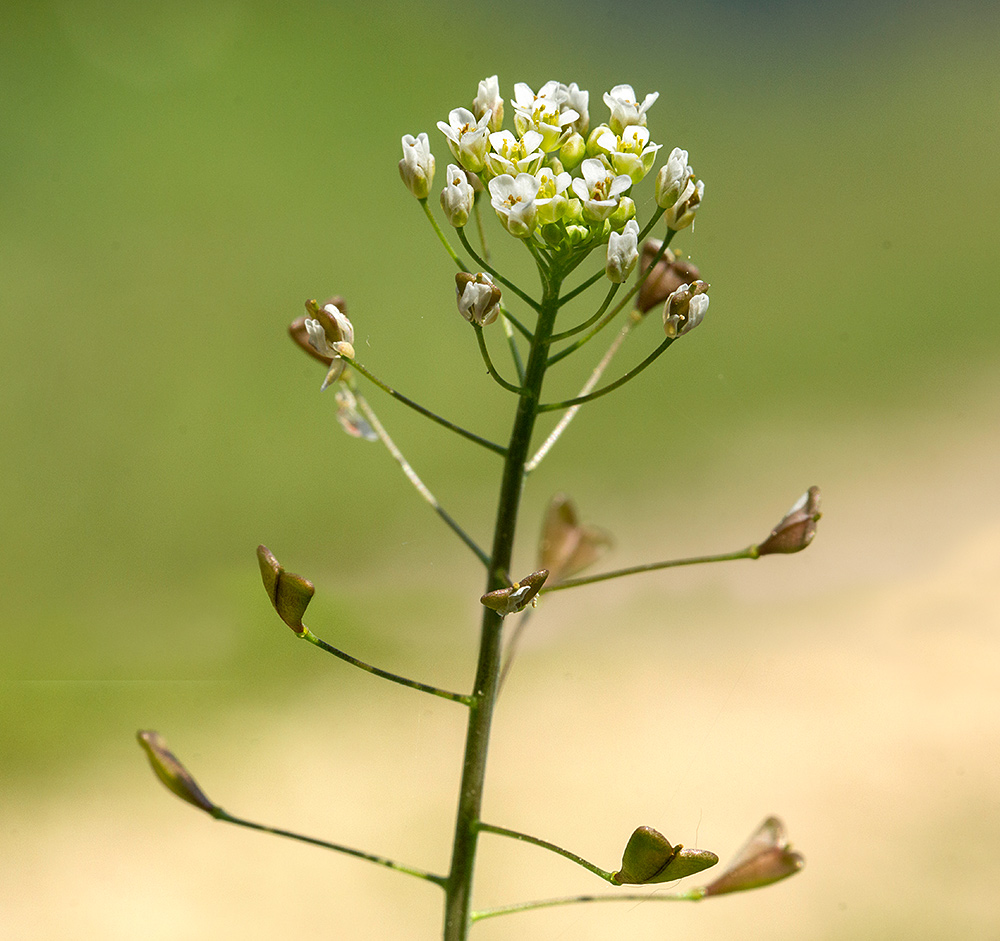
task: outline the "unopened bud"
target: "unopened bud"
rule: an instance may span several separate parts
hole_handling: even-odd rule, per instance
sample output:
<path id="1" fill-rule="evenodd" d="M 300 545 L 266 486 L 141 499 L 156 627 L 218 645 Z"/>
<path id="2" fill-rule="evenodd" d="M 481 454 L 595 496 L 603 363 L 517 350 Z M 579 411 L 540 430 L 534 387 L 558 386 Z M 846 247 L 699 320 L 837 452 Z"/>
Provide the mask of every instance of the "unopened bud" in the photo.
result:
<path id="1" fill-rule="evenodd" d="M 490 275 L 483 273 L 473 275 L 466 272 L 459 272 L 456 276 L 456 295 L 459 312 L 467 321 L 483 326 L 493 323 L 498 316 L 501 291 L 494 283 Z"/>
<path id="2" fill-rule="evenodd" d="M 207 797 L 184 766 L 168 748 L 162 736 L 154 731 L 138 731 L 137 740 L 146 753 L 152 769 L 163 784 L 178 797 L 198 808 L 212 814 L 217 808 Z"/>
<path id="3" fill-rule="evenodd" d="M 502 617 L 521 611 L 530 603 L 534 603 L 538 592 L 546 580 L 549 574 L 547 570 L 543 569 L 532 573 L 509 587 L 495 590 L 483 595 L 480 600 L 483 605 L 495 611 Z"/>
<path id="4" fill-rule="evenodd" d="M 668 247 L 664 252 L 640 287 L 636 304 L 637 308 L 644 314 L 654 307 L 664 303 L 669 296 L 681 286 L 697 280 L 700 275 L 699 270 L 693 265 L 676 257 Z M 642 249 L 639 277 L 649 266 L 660 251 L 662 241 L 650 239 L 645 242 Z"/>
<path id="5" fill-rule="evenodd" d="M 488 123 L 489 131 L 497 132 L 502 128 L 504 113 L 504 101 L 499 89 L 498 76 L 494 75 L 479 82 L 477 96 L 473 102 L 473 112 L 478 120 L 488 113 L 490 117 Z"/>
<path id="6" fill-rule="evenodd" d="M 706 282 L 700 280 L 681 286 L 668 297 L 663 310 L 663 320 L 665 332 L 668 337 L 675 338 L 689 332 L 701 322 L 709 305 L 709 298 L 706 292 L 709 286 Z"/>
<path id="7" fill-rule="evenodd" d="M 565 141 L 558 152 L 560 161 L 564 169 L 568 171 L 575 169 L 587 155 L 586 142 L 580 133 L 573 132 Z"/>
<path id="8" fill-rule="evenodd" d="M 662 834 L 650 827 L 639 827 L 633 832 L 624 851 L 620 870 L 612 874 L 611 880 L 615 885 L 630 884 L 644 885 L 661 883 L 683 878 L 711 867 L 718 862 L 718 856 L 712 852 L 698 849 L 686 849 L 681 845 L 672 846 Z"/>
<path id="9" fill-rule="evenodd" d="M 435 171 L 435 159 L 430 150 L 428 134 L 422 132 L 416 137 L 405 135 L 401 138 L 403 157 L 399 163 L 399 172 L 404 183 L 413 195 L 419 199 L 425 199 L 429 194 Z"/>
<path id="10" fill-rule="evenodd" d="M 638 223 L 632 218 L 624 226 L 621 232 L 612 231 L 609 235 L 605 273 L 607 278 L 614 283 L 622 283 L 628 278 L 637 263 L 639 256 L 637 245 L 637 239 L 639 231 Z"/>
<path id="11" fill-rule="evenodd" d="M 347 365 L 341 357 L 353 359 L 355 353 L 353 345 L 355 328 L 336 302 L 330 302 L 322 307 L 313 299 L 306 302 L 307 316 L 293 322 L 289 329 L 294 340 L 302 346 L 302 332 L 305 331 L 305 340 L 314 355 L 331 366 L 321 389 L 325 389 L 342 375 Z"/>
<path id="12" fill-rule="evenodd" d="M 820 489 L 812 485 L 799 499 L 771 532 L 767 539 L 756 548 L 758 556 L 778 553 L 789 554 L 803 550 L 810 544 L 815 535 L 817 521 L 821 518 L 820 507 Z"/>
<path id="13" fill-rule="evenodd" d="M 555 584 L 584 570 L 598 560 L 612 543 L 610 536 L 597 528 L 580 524 L 574 503 L 565 494 L 557 494 L 550 502 L 544 518 L 538 550 L 538 568 L 549 570 L 550 584 Z"/>
<path id="14" fill-rule="evenodd" d="M 447 170 L 445 187 L 441 193 L 440 199 L 442 208 L 449 223 L 456 228 L 461 228 L 466 225 L 473 207 L 475 193 L 472 185 L 469 181 L 465 171 L 457 165 L 449 164 Z"/>
<path id="15" fill-rule="evenodd" d="M 721 875 L 703 889 L 704 896 L 718 895 L 757 888 L 771 884 L 792 875 L 804 866 L 804 859 L 801 854 L 791 850 L 786 839 L 782 822 L 776 817 L 767 818 Z"/>
<path id="16" fill-rule="evenodd" d="M 260 544 L 256 550 L 263 583 L 269 598 L 280 618 L 297 634 L 303 634 L 306 629 L 302 622 L 302 618 L 315 591 L 313 584 L 301 576 L 286 572 L 267 547 Z"/>

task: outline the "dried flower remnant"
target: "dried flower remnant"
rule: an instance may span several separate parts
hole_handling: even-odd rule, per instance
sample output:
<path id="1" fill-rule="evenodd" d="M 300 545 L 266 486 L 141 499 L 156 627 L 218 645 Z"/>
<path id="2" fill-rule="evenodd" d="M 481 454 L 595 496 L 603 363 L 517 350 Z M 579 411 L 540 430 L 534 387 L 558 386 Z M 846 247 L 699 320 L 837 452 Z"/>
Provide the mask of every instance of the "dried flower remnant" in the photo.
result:
<path id="1" fill-rule="evenodd" d="M 771 532 L 767 539 L 757 547 L 757 555 L 796 553 L 806 548 L 815 537 L 817 521 L 821 518 L 820 507 L 820 489 L 812 485 L 799 499 Z"/>
<path id="2" fill-rule="evenodd" d="M 671 294 L 683 285 L 697 281 L 700 277 L 699 269 L 692 264 L 677 257 L 674 252 L 667 248 L 648 275 L 639 290 L 636 306 L 641 313 L 645 314 L 654 307 L 664 303 Z M 663 241 L 649 238 L 643 245 L 639 270 L 640 277 L 660 251 Z"/>
<path id="3" fill-rule="evenodd" d="M 581 572 L 597 561 L 612 544 L 611 537 L 602 530 L 580 523 L 576 508 L 570 498 L 563 494 L 557 494 L 551 499 L 544 518 L 538 550 L 539 567 L 549 570 L 549 584 L 556 584 Z"/>
<path id="4" fill-rule="evenodd" d="M 788 877 L 799 871 L 804 865 L 804 857 L 791 849 L 786 838 L 783 823 L 776 817 L 769 817 L 761 825 L 721 875 L 704 888 L 703 892 L 706 897 L 763 887 Z"/>

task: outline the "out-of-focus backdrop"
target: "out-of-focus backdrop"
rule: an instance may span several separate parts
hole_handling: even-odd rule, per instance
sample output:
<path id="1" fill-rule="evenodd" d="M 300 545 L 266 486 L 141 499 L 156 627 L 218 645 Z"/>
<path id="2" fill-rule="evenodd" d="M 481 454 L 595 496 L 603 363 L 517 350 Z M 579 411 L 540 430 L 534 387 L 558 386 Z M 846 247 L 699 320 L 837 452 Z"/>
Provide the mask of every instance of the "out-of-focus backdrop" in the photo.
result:
<path id="1" fill-rule="evenodd" d="M 136 728 L 160 729 L 212 797 L 232 812 L 439 869 L 446 866 L 463 731 L 463 709 L 379 682 L 296 642 L 266 604 L 252 550 L 260 541 L 318 585 L 310 626 L 360 657 L 447 687 L 466 688 L 472 676 L 480 576 L 475 560 L 420 502 L 384 449 L 343 435 L 317 367 L 283 333 L 307 297 L 347 296 L 361 360 L 404 392 L 490 437 L 506 435 L 511 401 L 485 377 L 472 335 L 453 307 L 453 268 L 396 172 L 401 135 L 428 131 L 441 177 L 450 157 L 435 123 L 474 97 L 478 80 L 498 72 L 504 94 L 554 78 L 590 89 L 593 122 L 603 119 L 602 93 L 621 81 L 661 96 L 648 115 L 653 140 L 687 149 L 707 194 L 695 228 L 675 240 L 714 286 L 708 320 L 624 391 L 589 406 L 529 483 L 517 566 L 530 571 L 541 512 L 554 491 L 570 492 L 587 520 L 615 533 L 611 566 L 739 548 L 762 537 L 808 484 L 823 487 L 825 515 L 815 544 L 803 555 L 635 577 L 544 599 L 498 711 L 485 811 L 492 822 L 534 832 L 613 868 L 633 827 L 644 824 L 727 857 L 766 814 L 781 814 L 808 867 L 771 890 L 692 905 L 648 903 L 574 907 L 483 922 L 479 938 L 931 938 L 996 939 L 1000 832 L 1000 544 L 998 398 L 1000 17 L 992 3 L 518 3 L 92 2 L 5 3 L 0 14 L 0 567 L 0 937 L 7 939 L 433 938 L 439 935 L 439 890 L 345 857 L 212 823 L 161 789 L 133 740 Z M 497 486 L 497 461 L 372 391 L 370 398 L 406 455 L 449 510 L 485 541 Z M 478 904 L 602 890 L 591 875 L 541 850 L 485 839 Z M 573 394 L 599 350 L 599 342 L 553 377 L 550 388 Z M 635 332 L 619 368 L 635 362 L 658 340 L 655 321 Z"/>

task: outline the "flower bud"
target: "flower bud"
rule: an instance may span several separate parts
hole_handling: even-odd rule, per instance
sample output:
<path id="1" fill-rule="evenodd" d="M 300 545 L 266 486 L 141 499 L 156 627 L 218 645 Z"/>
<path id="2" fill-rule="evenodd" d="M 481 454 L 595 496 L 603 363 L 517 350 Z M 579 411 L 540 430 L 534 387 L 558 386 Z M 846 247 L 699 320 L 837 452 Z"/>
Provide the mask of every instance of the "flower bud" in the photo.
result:
<path id="1" fill-rule="evenodd" d="M 501 290 L 494 283 L 487 273 L 479 273 L 474 276 L 466 272 L 461 272 L 456 275 L 456 293 L 459 312 L 467 321 L 483 326 L 495 321 L 499 312 L 499 304 L 501 297 Z"/>
<path id="2" fill-rule="evenodd" d="M 609 236 L 605 274 L 612 283 L 622 283 L 628 278 L 638 261 L 639 255 L 637 245 L 637 241 L 639 230 L 638 223 L 633 219 L 626 223 L 621 233 L 612 231 Z"/>
<path id="3" fill-rule="evenodd" d="M 666 301 L 663 312 L 664 329 L 668 337 L 676 338 L 695 328 L 702 320 L 709 305 L 709 298 L 706 292 L 710 286 L 705 282 L 700 280 L 692 283 L 683 285 L 672 293 Z"/>
<path id="4" fill-rule="evenodd" d="M 415 138 L 411 135 L 402 136 L 403 159 L 399 163 L 399 172 L 404 183 L 413 195 L 419 199 L 425 199 L 429 194 L 435 171 L 435 159 L 430 150 L 428 135 L 424 131 Z"/>
<path id="5" fill-rule="evenodd" d="M 704 888 L 704 897 L 718 895 L 766 886 L 792 875 L 804 866 L 804 857 L 789 848 L 781 821 L 774 816 L 766 819 L 722 874 Z"/>
<path id="6" fill-rule="evenodd" d="M 636 303 L 636 307 L 644 314 L 654 307 L 665 302 L 668 297 L 681 286 L 697 280 L 701 274 L 694 265 L 678 259 L 668 247 L 640 287 Z M 640 275 L 648 267 L 659 252 L 662 242 L 651 238 L 644 243 L 641 255 Z"/>
<path id="7" fill-rule="evenodd" d="M 549 571 L 550 584 L 555 584 L 584 570 L 598 560 L 612 543 L 610 536 L 597 528 L 580 524 L 576 508 L 570 499 L 564 494 L 556 494 L 550 502 L 544 518 L 538 549 L 538 567 Z"/>
<path id="8" fill-rule="evenodd" d="M 137 740 L 146 753 L 151 766 L 156 775 L 167 788 L 183 800 L 204 811 L 214 815 L 217 808 L 207 797 L 197 784 L 194 779 L 173 753 L 169 751 L 162 736 L 154 731 L 138 731 Z"/>
<path id="9" fill-rule="evenodd" d="M 475 193 L 473 187 L 469 182 L 464 170 L 453 164 L 449 164 L 446 175 L 447 183 L 441 194 L 440 199 L 442 208 L 449 223 L 456 228 L 461 228 L 466 225 L 473 207 Z"/>
<path id="10" fill-rule="evenodd" d="M 632 834 L 625 849 L 620 870 L 612 874 L 611 880 L 615 885 L 630 884 L 648 885 L 672 881 L 704 870 L 718 863 L 717 855 L 709 851 L 694 849 L 687 850 L 681 845 L 672 846 L 662 834 L 650 827 L 639 827 Z"/>
<path id="11" fill-rule="evenodd" d="M 757 556 L 780 553 L 788 554 L 800 551 L 806 548 L 814 538 L 816 530 L 816 522 L 821 518 L 820 507 L 820 489 L 813 485 L 799 499 L 771 532 L 767 539 L 757 547 Z"/>
<path id="12" fill-rule="evenodd" d="M 532 573 L 509 587 L 495 590 L 483 595 L 480 600 L 483 605 L 495 611 L 503 618 L 510 614 L 523 610 L 529 603 L 534 604 L 536 596 L 549 574 L 547 570 L 543 569 Z"/>
<path id="13" fill-rule="evenodd" d="M 478 120 L 488 113 L 490 117 L 488 123 L 489 131 L 496 132 L 502 128 L 504 115 L 504 102 L 499 90 L 498 76 L 494 75 L 479 82 L 478 93 L 473 103 L 473 112 Z"/>
<path id="14" fill-rule="evenodd" d="M 666 211 L 665 215 L 667 224 L 670 229 L 679 230 L 691 224 L 703 197 L 704 183 L 696 178 L 692 169 L 688 164 L 688 152 L 676 147 L 658 172 L 655 187 L 655 196 L 657 204 Z"/>
<path id="15" fill-rule="evenodd" d="M 286 572 L 267 547 L 260 544 L 256 550 L 263 583 L 269 598 L 280 618 L 297 634 L 303 634 L 306 629 L 302 622 L 302 618 L 315 591 L 313 584 L 301 576 Z"/>
<path id="16" fill-rule="evenodd" d="M 558 152 L 561 163 L 564 169 L 569 171 L 578 166 L 587 155 L 585 141 L 581 134 L 574 132 L 565 141 Z"/>

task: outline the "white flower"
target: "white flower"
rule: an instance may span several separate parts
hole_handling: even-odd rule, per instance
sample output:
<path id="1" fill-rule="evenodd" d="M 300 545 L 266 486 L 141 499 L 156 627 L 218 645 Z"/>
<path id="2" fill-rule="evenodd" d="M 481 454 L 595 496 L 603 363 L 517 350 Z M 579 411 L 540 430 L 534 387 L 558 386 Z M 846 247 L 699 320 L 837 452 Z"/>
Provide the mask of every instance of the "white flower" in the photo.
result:
<path id="1" fill-rule="evenodd" d="M 539 189 L 535 199 L 535 206 L 537 210 L 537 224 L 542 225 L 557 222 L 565 213 L 569 204 L 567 198 L 564 194 L 571 182 L 571 175 L 564 171 L 558 174 L 548 167 L 542 167 L 534 174 L 539 183 Z"/>
<path id="2" fill-rule="evenodd" d="M 616 173 L 629 175 L 633 183 L 638 183 L 651 169 L 658 151 L 662 145 L 649 143 L 649 129 L 639 125 L 632 125 L 625 128 L 621 134 L 617 134 L 607 127 L 595 136 L 594 145 L 599 152 L 607 156 Z"/>
<path id="3" fill-rule="evenodd" d="M 494 322 L 498 316 L 501 292 L 487 273 L 479 273 L 474 276 L 466 272 L 461 272 L 456 277 L 456 295 L 459 312 L 468 321 L 483 326 Z"/>
<path id="4" fill-rule="evenodd" d="M 572 131 L 572 126 L 581 116 L 566 104 L 569 91 L 566 86 L 551 80 L 535 94 L 528 85 L 521 83 L 515 84 L 515 98 L 512 102 L 515 109 L 515 128 L 522 137 L 530 128 L 541 133 L 543 138 L 541 148 L 547 154 L 559 148 Z"/>
<path id="5" fill-rule="evenodd" d="M 571 83 L 566 90 L 566 105 L 569 109 L 577 111 L 578 115 L 573 125 L 575 131 L 585 137 L 589 128 L 589 91 L 579 89 L 576 83 Z"/>
<path id="6" fill-rule="evenodd" d="M 516 178 L 509 174 L 501 174 L 488 183 L 491 196 L 491 203 L 501 222 L 510 234 L 520 238 L 528 237 L 534 229 L 536 224 L 537 208 L 534 202 L 540 187 L 539 181 L 532 175 L 525 173 L 519 173 Z"/>
<path id="7" fill-rule="evenodd" d="M 599 158 L 590 158 L 583 161 L 581 168 L 583 178 L 575 178 L 572 182 L 573 191 L 582 203 L 585 217 L 593 221 L 602 221 L 608 218 L 618 206 L 619 198 L 633 183 L 628 175 L 614 175 Z"/>
<path id="8" fill-rule="evenodd" d="M 504 113 L 504 103 L 499 90 L 498 76 L 494 75 L 479 82 L 477 98 L 473 101 L 473 110 L 477 118 L 481 118 L 486 114 L 490 115 L 488 126 L 490 131 L 498 131 L 502 128 Z"/>
<path id="9" fill-rule="evenodd" d="M 478 120 L 473 113 L 462 107 L 449 112 L 449 123 L 437 121 L 437 126 L 447 137 L 452 154 L 462 167 L 471 173 L 478 173 L 483 170 L 488 144 L 490 113 L 484 113 Z"/>
<path id="10" fill-rule="evenodd" d="M 440 199 L 442 208 L 450 224 L 456 228 L 461 228 L 466 225 L 474 203 L 474 190 L 462 169 L 454 164 L 448 164 L 446 178 L 446 185 L 441 194 Z"/>
<path id="11" fill-rule="evenodd" d="M 354 329 L 350 320 L 331 302 L 317 312 L 316 319 L 306 318 L 304 323 L 308 336 L 308 343 L 322 356 L 332 359 L 331 367 L 321 388 L 325 389 L 332 383 L 339 379 L 346 365 L 341 357 L 353 358 L 355 354 L 353 346 L 354 338 Z"/>
<path id="12" fill-rule="evenodd" d="M 655 188 L 655 196 L 657 204 L 666 210 L 666 220 L 669 228 L 678 230 L 692 223 L 696 211 L 702 200 L 704 191 L 704 182 L 696 179 L 693 169 L 688 165 L 688 152 L 676 147 L 668 158 L 667 163 L 662 166 L 657 176 Z"/>
<path id="13" fill-rule="evenodd" d="M 646 125 L 646 111 L 658 99 L 658 92 L 653 92 L 647 95 L 640 106 L 637 101 L 633 88 L 629 85 L 618 85 L 613 88 L 610 93 L 605 93 L 603 97 L 611 112 L 609 123 L 612 130 L 620 134 L 624 128 L 633 125 Z"/>
<path id="14" fill-rule="evenodd" d="M 399 172 L 404 183 L 415 197 L 423 199 L 428 196 L 433 179 L 435 168 L 435 159 L 430 151 L 428 135 L 421 132 L 415 139 L 412 135 L 404 135 L 402 139 L 403 158 L 399 163 Z"/>
<path id="15" fill-rule="evenodd" d="M 634 269 L 639 257 L 637 242 L 639 231 L 638 223 L 633 219 L 627 222 L 620 234 L 612 231 L 609 236 L 606 267 L 605 272 L 609 280 L 615 283 L 622 283 L 627 279 Z"/>
<path id="16" fill-rule="evenodd" d="M 508 174 L 513 176 L 519 173 L 536 173 L 541 165 L 545 155 L 539 148 L 543 136 L 537 131 L 527 130 L 519 141 L 509 129 L 489 134 L 489 140 L 492 151 L 487 154 L 487 163 L 490 173 L 494 176 Z"/>
<path id="17" fill-rule="evenodd" d="M 664 305 L 663 318 L 665 332 L 668 337 L 675 338 L 687 333 L 701 322 L 709 306 L 709 298 L 707 292 L 709 286 L 705 281 L 698 280 L 688 284 L 683 285 L 671 294 Z"/>

